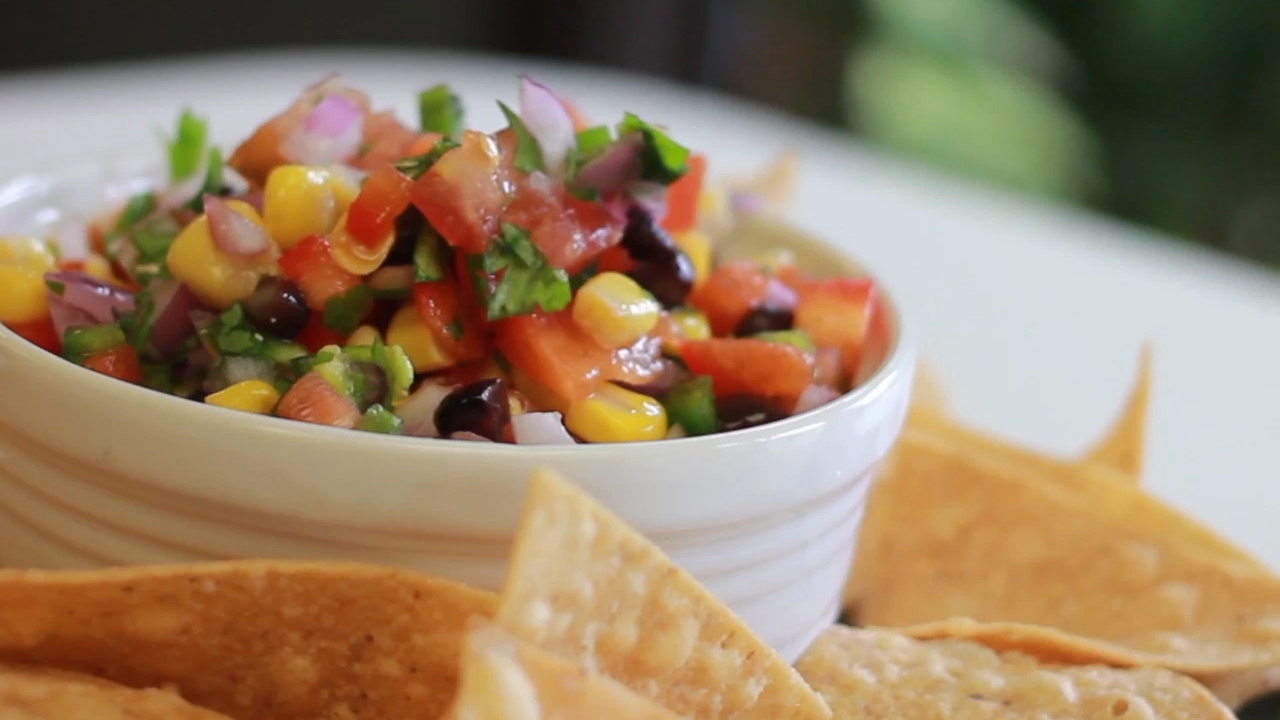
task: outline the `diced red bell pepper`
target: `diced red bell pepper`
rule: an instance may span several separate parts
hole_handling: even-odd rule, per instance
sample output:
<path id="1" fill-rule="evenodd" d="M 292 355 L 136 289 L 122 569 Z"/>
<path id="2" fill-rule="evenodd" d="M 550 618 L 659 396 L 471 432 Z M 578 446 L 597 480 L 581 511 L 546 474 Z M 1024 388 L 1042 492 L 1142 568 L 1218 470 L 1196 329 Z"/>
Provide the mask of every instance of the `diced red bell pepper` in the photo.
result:
<path id="1" fill-rule="evenodd" d="M 344 345 L 345 336 L 324 324 L 321 312 L 313 312 L 307 324 L 295 339 L 312 353 L 318 352 L 322 348 L 328 345 Z"/>
<path id="2" fill-rule="evenodd" d="M 589 396 L 612 369 L 612 353 L 597 343 L 572 320 L 571 314 L 566 311 L 553 314 L 537 313 L 510 318 L 496 323 L 495 341 L 498 348 L 511 363 L 563 401 L 573 402 Z"/>
<path id="3" fill-rule="evenodd" d="M 674 233 L 692 230 L 697 226 L 699 204 L 705 180 L 707 165 L 706 156 L 694 154 L 688 158 L 688 172 L 669 186 L 667 192 L 667 206 L 662 225 L 668 232 Z"/>
<path id="4" fill-rule="evenodd" d="M 748 338 L 713 338 L 707 340 L 685 341 L 681 347 L 681 356 L 691 373 L 711 376 L 716 397 L 746 394 L 760 396 L 776 402 L 780 407 L 791 408 L 813 379 L 814 371 L 812 356 L 793 345 Z"/>
<path id="5" fill-rule="evenodd" d="M 320 375 L 313 371 L 304 375 L 290 388 L 280 400 L 275 411 L 277 416 L 299 421 L 350 429 L 355 427 L 363 417 L 356 403 L 333 386 Z"/>
<path id="6" fill-rule="evenodd" d="M 57 354 L 62 353 L 62 343 L 50 317 L 30 322 L 9 324 L 8 327 L 23 338 L 50 352 Z"/>
<path id="7" fill-rule="evenodd" d="M 766 303 L 782 308 L 792 309 L 796 301 L 795 292 L 775 278 L 771 277 L 756 264 L 745 261 L 733 261 L 720 266 L 702 283 L 695 287 L 689 298 L 690 303 L 706 314 L 714 335 L 732 335 L 743 319 L 753 310 Z"/>
<path id="8" fill-rule="evenodd" d="M 414 181 L 391 165 L 382 165 L 368 176 L 360 192 L 350 206 L 346 223 L 346 230 L 359 243 L 369 248 L 380 246 L 395 230 L 395 220 L 410 205 L 410 192 Z"/>
<path id="9" fill-rule="evenodd" d="M 808 334 L 819 347 L 839 348 L 842 352 L 845 368 L 849 375 L 854 375 L 862 354 L 873 314 L 879 302 L 875 284 L 871 277 L 813 280 L 805 283 L 800 292 L 800 301 L 795 310 L 794 326 Z"/>
<path id="10" fill-rule="evenodd" d="M 301 288 L 309 306 L 314 310 L 322 310 L 330 298 L 343 294 L 361 282 L 360 276 L 345 270 L 334 260 L 328 239 L 320 235 L 311 235 L 284 253 L 279 262 L 283 274 Z"/>
<path id="11" fill-rule="evenodd" d="M 464 290 L 457 281 L 449 277 L 440 281 L 415 283 L 413 292 L 415 307 L 430 331 L 442 353 L 456 362 L 468 362 L 484 358 L 488 349 L 485 322 L 478 314 L 479 307 L 473 297 L 463 297 Z"/>
<path id="12" fill-rule="evenodd" d="M 470 253 L 484 252 L 498 231 L 501 214 L 513 189 L 507 168 L 503 166 L 498 144 L 485 133 L 469 130 L 464 133 L 461 145 L 443 155 L 413 186 L 410 193 L 412 202 L 449 244 Z"/>
<path id="13" fill-rule="evenodd" d="M 135 384 L 141 384 L 145 379 L 138 355 L 131 345 L 121 345 L 97 353 L 85 359 L 84 366 L 99 373 Z"/>

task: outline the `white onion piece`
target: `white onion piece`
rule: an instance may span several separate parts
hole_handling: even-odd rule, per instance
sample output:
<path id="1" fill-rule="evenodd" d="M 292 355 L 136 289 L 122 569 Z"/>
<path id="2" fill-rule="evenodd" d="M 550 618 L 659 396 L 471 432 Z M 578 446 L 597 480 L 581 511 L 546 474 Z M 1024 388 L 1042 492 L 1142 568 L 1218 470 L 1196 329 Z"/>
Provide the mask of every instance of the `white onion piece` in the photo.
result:
<path id="1" fill-rule="evenodd" d="M 439 432 L 435 424 L 434 416 L 441 403 L 456 387 L 447 386 L 427 380 L 395 409 L 404 422 L 403 431 L 405 435 L 430 438 L 439 437 Z"/>
<path id="2" fill-rule="evenodd" d="M 562 173 L 567 155 L 576 143 L 576 134 L 572 117 L 562 102 L 550 89 L 526 76 L 522 76 L 520 97 L 521 119 L 538 143 L 542 151 L 544 165 L 554 174 Z"/>
<path id="3" fill-rule="evenodd" d="M 664 219 L 667 211 L 667 188 L 657 183 L 645 182 L 641 182 L 632 184 L 628 191 L 634 203 L 645 209 L 652 216 L 655 221 L 660 222 Z"/>
<path id="4" fill-rule="evenodd" d="M 208 170 L 207 153 L 200 161 L 195 171 L 188 177 L 156 192 L 156 206 L 158 212 L 167 212 L 185 206 L 198 195 L 204 186 Z"/>
<path id="5" fill-rule="evenodd" d="M 334 93 L 325 96 L 307 115 L 295 130 L 280 143 L 279 151 L 287 159 L 296 163 L 310 165 L 326 165 L 345 162 L 356 153 L 363 139 L 364 111 L 357 103 L 343 95 Z"/>
<path id="6" fill-rule="evenodd" d="M 267 379 L 271 377 L 273 369 L 271 361 L 265 358 L 249 356 L 236 356 L 230 355 L 223 358 L 224 365 L 222 370 L 223 378 L 227 387 L 245 381 L 259 379 Z"/>
<path id="7" fill-rule="evenodd" d="M 63 271 L 46 273 L 45 278 L 46 282 L 62 286 L 59 292 L 50 291 L 51 298 L 86 313 L 96 324 L 114 322 L 120 314 L 132 311 L 136 305 L 133 293 L 82 272 Z"/>
<path id="8" fill-rule="evenodd" d="M 265 228 L 233 209 L 225 199 L 208 193 L 203 200 L 210 233 L 214 242 L 218 248 L 227 253 L 239 256 L 250 256 L 258 254 L 270 248 L 272 241 Z"/>
<path id="9" fill-rule="evenodd" d="M 325 167 L 330 173 L 338 177 L 345 183 L 355 190 L 360 189 L 367 175 L 367 173 L 357 168 L 347 165 L 341 164 L 331 164 Z"/>
<path id="10" fill-rule="evenodd" d="M 515 443 L 523 445 L 570 445 L 578 443 L 564 426 L 561 412 L 536 412 L 516 415 L 512 417 L 511 422 Z"/>
<path id="11" fill-rule="evenodd" d="M 641 136 L 633 133 L 618 140 L 581 168 L 573 180 L 577 185 L 595 190 L 607 195 L 622 191 L 639 179 L 641 168 L 641 151 L 643 147 L 643 140 Z"/>
<path id="12" fill-rule="evenodd" d="M 839 392 L 825 385 L 810 384 L 801 394 L 793 410 L 793 414 L 799 414 L 826 404 L 841 396 Z"/>

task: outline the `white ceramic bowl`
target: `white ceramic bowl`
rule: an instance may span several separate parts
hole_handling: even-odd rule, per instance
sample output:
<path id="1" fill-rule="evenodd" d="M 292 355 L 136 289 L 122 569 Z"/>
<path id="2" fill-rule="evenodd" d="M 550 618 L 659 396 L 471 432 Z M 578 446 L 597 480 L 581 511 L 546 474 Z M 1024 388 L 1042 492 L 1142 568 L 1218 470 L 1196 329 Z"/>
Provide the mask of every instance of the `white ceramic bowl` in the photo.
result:
<path id="1" fill-rule="evenodd" d="M 869 486 L 878 465 L 898 435 L 908 406 L 915 356 L 893 309 L 897 339 L 885 365 L 865 386 L 821 408 L 765 426 L 719 435 L 639 444 L 566 447 L 502 446 L 375 435 L 315 426 L 210 407 L 119 382 L 53 357 L 0 326 L 0 565 L 63 568 L 259 557 L 357 560 L 416 568 L 490 589 L 498 589 L 531 470 L 546 465 L 562 472 L 651 538 L 791 660 L 836 616 Z M 0 189 L 0 232 L 47 232 L 146 186 L 146 165 L 137 163 L 81 167 L 51 175 L 19 178 Z M 784 241 L 799 251 L 804 262 L 836 272 L 852 272 L 856 265 L 832 251 L 763 220 L 741 242 Z M 70 231 L 67 252 L 80 252 Z"/>

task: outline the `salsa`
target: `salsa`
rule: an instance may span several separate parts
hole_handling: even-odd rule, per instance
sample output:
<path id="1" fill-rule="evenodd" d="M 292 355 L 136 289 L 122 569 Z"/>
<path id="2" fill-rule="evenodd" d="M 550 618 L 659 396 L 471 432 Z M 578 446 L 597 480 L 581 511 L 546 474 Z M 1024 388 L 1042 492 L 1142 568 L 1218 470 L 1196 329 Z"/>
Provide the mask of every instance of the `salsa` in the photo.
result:
<path id="1" fill-rule="evenodd" d="M 855 387 L 881 359 L 889 330 L 876 285 L 869 277 L 818 278 L 805 273 L 784 250 L 749 260 L 719 261 L 717 247 L 733 237 L 721 191 L 708 184 L 706 158 L 675 141 L 663 128 L 629 113 L 614 125 L 594 125 L 572 104 L 528 77 L 521 77 L 518 110 L 500 103 L 507 125 L 492 134 L 464 127 L 462 102 L 446 84 L 422 92 L 417 127 L 372 107 L 368 97 L 334 77 L 309 88 L 226 157 L 209 142 L 206 120 L 184 111 L 167 145 L 168 179 L 161 189 L 140 193 L 94 222 L 86 258 L 61 258 L 53 243 L 25 236 L 0 239 L 0 322 L 53 354 L 111 377 L 210 405 L 369 432 L 527 444 L 643 441 L 730 431 L 777 420 L 824 404 Z"/>

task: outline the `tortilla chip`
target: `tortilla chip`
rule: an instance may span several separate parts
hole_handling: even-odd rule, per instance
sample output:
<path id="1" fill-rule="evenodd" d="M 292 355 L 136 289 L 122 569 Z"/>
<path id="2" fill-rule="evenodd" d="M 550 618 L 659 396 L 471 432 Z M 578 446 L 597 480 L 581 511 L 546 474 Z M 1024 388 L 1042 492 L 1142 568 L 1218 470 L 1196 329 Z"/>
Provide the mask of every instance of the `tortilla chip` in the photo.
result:
<path id="1" fill-rule="evenodd" d="M 925 412 L 940 417 L 945 417 L 947 410 L 947 404 L 941 382 L 934 371 L 922 361 L 917 364 L 914 383 L 911 409 L 912 413 Z"/>
<path id="2" fill-rule="evenodd" d="M 1161 532 L 1160 519 L 1174 512 L 1134 488 L 1113 482 L 1109 487 L 1121 500 L 1095 503 L 1094 497 L 1056 483 L 1038 481 L 1014 463 L 996 463 L 971 449 L 914 429 L 905 431 L 896 471 L 876 486 L 859 545 L 855 602 L 859 624 L 898 627 L 933 623 L 904 631 L 918 637 L 963 636 L 1053 660 L 1159 665 L 1200 675 L 1277 664 L 1280 659 L 1280 582 L 1247 562 L 1234 562 Z"/>
<path id="3" fill-rule="evenodd" d="M 83 719 L 110 720 L 229 720 L 226 716 L 186 702 L 175 691 L 163 689 L 133 689 L 90 676 L 42 668 L 11 666 L 0 666 L 0 717 L 9 720 L 74 720 Z"/>
<path id="4" fill-rule="evenodd" d="M 680 720 L 679 716 L 607 677 L 589 672 L 558 656 L 517 640 L 501 629 L 487 623 L 478 624 L 468 637 L 463 649 L 458 693 L 448 716 L 450 720 L 612 720 Z"/>
<path id="5" fill-rule="evenodd" d="M 776 155 L 761 169 L 752 176 L 726 182 L 726 187 L 732 192 L 741 192 L 755 196 L 769 206 L 776 207 L 781 206 L 789 202 L 794 192 L 799 162 L 799 153 L 794 149 L 788 149 Z"/>
<path id="6" fill-rule="evenodd" d="M 458 653 L 471 615 L 492 616 L 497 601 L 494 595 L 416 573 L 354 564 L 248 561 L 79 572 L 0 570 L 0 660 L 84 672 L 134 687 L 175 686 L 190 701 L 242 720 L 315 720 L 322 717 L 381 720 L 387 718 L 436 717 L 446 709 L 456 687 Z"/>
<path id="7" fill-rule="evenodd" d="M 1198 678 L 1214 695 L 1231 708 L 1238 710 L 1251 701 L 1280 689 L 1280 666 L 1268 666 L 1219 675 L 1203 676 Z"/>
<path id="8" fill-rule="evenodd" d="M 1165 670 L 1149 668 L 1122 670 L 1101 666 L 1043 666 L 1031 657 L 1017 653 L 999 654 L 981 645 L 963 641 L 920 642 L 885 630 L 866 630 L 836 626 L 824 632 L 797 665 L 800 672 L 827 700 L 837 720 L 954 720 L 1046 718 L 1173 720 L 1228 720 L 1234 716 L 1195 681 Z"/>
<path id="9" fill-rule="evenodd" d="M 757 637 L 734 614 L 652 544 L 587 495 L 549 471 L 539 471 L 533 478 L 497 615 L 498 623 L 520 638 L 606 674 L 677 713 L 698 720 L 817 718 L 831 717 L 825 705 L 785 661 Z"/>
<path id="10" fill-rule="evenodd" d="M 1152 378 L 1152 350 L 1149 343 L 1143 345 L 1139 360 L 1138 373 L 1128 398 L 1120 414 L 1105 436 L 1098 441 L 1085 455 L 1082 460 L 1087 463 L 1094 463 L 1113 468 L 1135 483 L 1139 483 L 1143 468 L 1145 439 Z"/>

